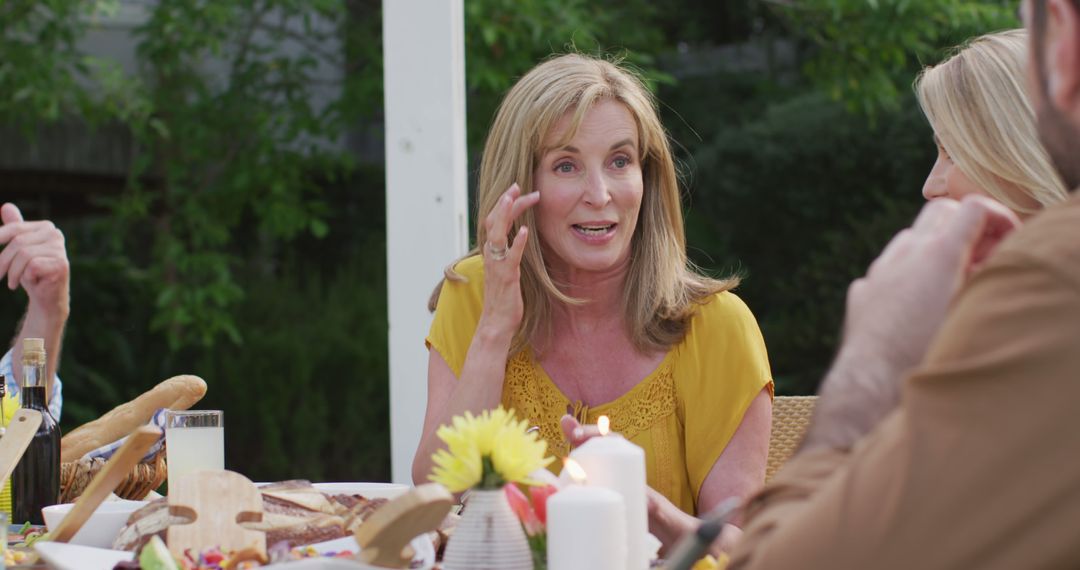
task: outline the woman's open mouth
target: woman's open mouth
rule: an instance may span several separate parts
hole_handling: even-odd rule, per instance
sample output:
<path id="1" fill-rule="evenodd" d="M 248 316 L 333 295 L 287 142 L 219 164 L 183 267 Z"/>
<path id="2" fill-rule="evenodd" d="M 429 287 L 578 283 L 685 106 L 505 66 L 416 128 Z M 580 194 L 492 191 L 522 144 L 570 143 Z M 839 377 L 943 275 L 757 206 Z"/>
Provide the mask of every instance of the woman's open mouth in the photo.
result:
<path id="1" fill-rule="evenodd" d="M 575 224 L 572 226 L 575 232 L 587 237 L 601 237 L 613 231 L 617 224 L 612 223 L 612 224 L 601 225 L 589 224 Z"/>

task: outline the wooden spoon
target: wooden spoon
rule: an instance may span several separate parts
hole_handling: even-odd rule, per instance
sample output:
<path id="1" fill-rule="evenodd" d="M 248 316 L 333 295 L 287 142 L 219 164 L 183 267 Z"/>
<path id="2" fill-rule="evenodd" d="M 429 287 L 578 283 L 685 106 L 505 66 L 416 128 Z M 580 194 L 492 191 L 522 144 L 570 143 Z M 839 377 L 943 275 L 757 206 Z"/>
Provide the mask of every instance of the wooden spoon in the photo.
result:
<path id="1" fill-rule="evenodd" d="M 35 435 L 42 421 L 42 417 L 39 411 L 31 409 L 21 409 L 16 411 L 4 435 L 0 440 L 0 487 L 2 487 L 13 471 Z"/>
<path id="2" fill-rule="evenodd" d="M 148 425 L 139 428 L 130 434 L 124 443 L 95 476 L 72 508 L 57 527 L 50 532 L 50 540 L 57 542 L 69 542 L 107 496 L 114 491 L 155 442 L 161 437 L 161 429 Z"/>

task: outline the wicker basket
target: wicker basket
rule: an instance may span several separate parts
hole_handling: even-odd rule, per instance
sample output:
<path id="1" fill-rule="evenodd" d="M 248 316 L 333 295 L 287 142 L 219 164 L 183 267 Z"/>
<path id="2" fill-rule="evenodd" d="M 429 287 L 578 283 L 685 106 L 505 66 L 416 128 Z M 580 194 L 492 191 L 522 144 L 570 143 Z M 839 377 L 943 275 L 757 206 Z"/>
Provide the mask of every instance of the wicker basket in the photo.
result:
<path id="1" fill-rule="evenodd" d="M 136 465 L 125 479 L 119 484 L 114 493 L 123 499 L 142 500 L 149 493 L 159 487 L 167 479 L 166 453 L 163 445 L 154 456 Z M 85 489 L 93 478 L 107 461 L 99 457 L 61 464 L 61 503 L 74 502 Z"/>
<path id="2" fill-rule="evenodd" d="M 773 402 L 771 435 L 767 463 L 766 482 L 770 481 L 783 464 L 788 460 L 800 444 L 812 417 L 817 396 L 777 396 Z"/>

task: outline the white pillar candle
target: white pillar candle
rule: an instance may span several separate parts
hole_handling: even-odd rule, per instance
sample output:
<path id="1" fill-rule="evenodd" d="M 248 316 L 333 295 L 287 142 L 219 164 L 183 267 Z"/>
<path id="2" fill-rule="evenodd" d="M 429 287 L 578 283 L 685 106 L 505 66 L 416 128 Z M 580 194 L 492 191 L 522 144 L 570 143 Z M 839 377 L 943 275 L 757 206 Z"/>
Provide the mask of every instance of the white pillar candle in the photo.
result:
<path id="1" fill-rule="evenodd" d="M 549 570 L 624 570 L 628 569 L 625 533 L 625 509 L 621 495 L 614 491 L 601 487 L 589 487 L 573 484 L 551 496 L 547 502 L 547 553 Z"/>
<path id="2" fill-rule="evenodd" d="M 618 492 L 623 497 L 626 513 L 625 521 L 628 570 L 647 570 L 651 563 L 647 549 L 648 522 L 646 488 L 645 457 L 643 449 L 616 434 L 592 438 L 573 451 L 570 455 L 587 473 L 587 486 L 604 487 Z"/>

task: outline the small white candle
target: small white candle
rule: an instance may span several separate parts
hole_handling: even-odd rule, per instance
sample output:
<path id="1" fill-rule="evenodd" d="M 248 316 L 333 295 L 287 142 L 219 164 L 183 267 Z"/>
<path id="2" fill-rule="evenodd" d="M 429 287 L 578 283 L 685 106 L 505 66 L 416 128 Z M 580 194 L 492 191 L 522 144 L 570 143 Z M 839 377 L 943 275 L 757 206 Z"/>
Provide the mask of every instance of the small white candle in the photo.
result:
<path id="1" fill-rule="evenodd" d="M 625 509 L 621 495 L 609 489 L 571 484 L 549 498 L 547 504 L 547 553 L 549 570 L 626 570 Z"/>
<path id="2" fill-rule="evenodd" d="M 571 453 L 570 457 L 581 465 L 587 475 L 587 485 L 591 487 L 604 487 L 617 492 L 623 497 L 626 513 L 624 522 L 628 556 L 626 568 L 630 570 L 648 570 L 651 561 L 647 548 L 648 523 L 644 450 L 617 434 L 591 438 Z M 607 418 L 602 416 L 599 425 L 603 428 L 607 427 Z"/>

